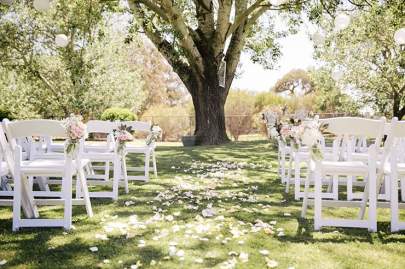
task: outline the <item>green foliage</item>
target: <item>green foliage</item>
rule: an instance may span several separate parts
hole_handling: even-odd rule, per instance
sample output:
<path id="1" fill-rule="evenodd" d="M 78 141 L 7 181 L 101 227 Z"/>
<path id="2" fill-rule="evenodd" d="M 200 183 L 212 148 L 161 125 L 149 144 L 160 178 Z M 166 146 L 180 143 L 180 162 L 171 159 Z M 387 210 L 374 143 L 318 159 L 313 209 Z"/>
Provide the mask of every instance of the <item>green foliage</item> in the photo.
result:
<path id="1" fill-rule="evenodd" d="M 239 137 L 239 136 L 244 134 L 248 134 L 251 130 L 253 126 L 253 117 L 255 110 L 255 97 L 251 92 L 240 90 L 235 91 L 230 91 L 225 105 L 226 127 L 228 131 L 237 142 Z"/>
<path id="2" fill-rule="evenodd" d="M 352 14 L 352 22 L 348 28 L 339 32 L 332 31 L 333 22 L 327 18 L 322 24 L 327 35 L 326 43 L 316 49 L 316 54 L 319 59 L 327 63 L 329 69 L 339 68 L 344 72 L 344 76 L 339 82 L 339 87 L 343 89 L 350 89 L 355 94 L 359 96 L 359 101 L 366 105 L 371 105 L 375 110 L 388 116 L 397 116 L 401 118 L 405 115 L 405 51 L 397 46 L 393 40 L 394 32 L 405 24 L 405 12 L 402 0 L 394 0 L 389 2 L 385 1 L 371 6 L 365 10 Z"/>
<path id="3" fill-rule="evenodd" d="M 275 86 L 271 90 L 277 93 L 287 92 L 291 95 L 302 95 L 310 93 L 313 89 L 313 85 L 311 79 L 309 75 L 305 70 L 299 69 L 293 69 L 276 82 Z"/>
<path id="4" fill-rule="evenodd" d="M 133 121 L 137 119 L 136 115 L 131 111 L 130 110 L 125 108 L 121 108 L 113 107 L 114 108 L 109 108 L 104 111 L 101 115 L 100 119 L 103 120 L 110 121 L 114 121 L 118 120 L 123 121 Z"/>
<path id="5" fill-rule="evenodd" d="M 119 13 L 112 15 L 110 11 L 117 11 L 116 6 L 118 2 L 97 0 L 93 1 L 78 0 L 74 1 L 62 0 L 52 2 L 51 9 L 46 12 L 38 12 L 31 6 L 22 1 L 14 4 L 6 9 L 0 19 L 0 67 L 14 75 L 20 86 L 15 88 L 15 97 L 10 100 L 32 105 L 23 108 L 21 112 L 17 111 L 18 117 L 30 117 L 34 115 L 46 118 L 62 118 L 67 116 L 71 113 L 80 113 L 86 118 L 97 118 L 106 108 L 114 106 L 125 107 L 138 112 L 144 99 L 142 91 L 142 83 L 136 69 L 131 67 L 129 61 L 129 53 L 135 45 L 123 44 L 125 35 L 113 29 L 113 17 L 121 15 Z M 54 39 L 56 34 L 65 34 L 69 39 L 68 47 L 63 48 L 56 47 Z M 25 96 L 30 102 L 21 102 L 22 97 L 17 96 Z M 12 94 L 8 89 L 8 96 Z"/>
<path id="6" fill-rule="evenodd" d="M 314 103 L 314 111 L 318 111 L 328 113 L 345 113 L 349 115 L 358 115 L 360 107 L 358 103 L 350 96 L 344 93 L 339 89 L 337 84 L 331 76 L 330 72 L 326 69 L 319 69 L 310 71 L 310 77 L 313 82 L 315 102 Z"/>
<path id="7" fill-rule="evenodd" d="M 303 109 L 317 113 L 346 113 L 352 115 L 358 114 L 359 106 L 357 102 L 349 95 L 342 92 L 336 83 L 332 78 L 329 70 L 325 69 L 309 70 L 311 71 L 298 70 L 294 70 L 288 73 L 281 79 L 277 82 L 272 91 L 258 94 L 255 99 L 255 112 L 259 113 L 270 107 L 275 107 L 286 108 L 288 113 L 293 113 L 298 110 Z M 297 87 L 302 87 L 303 91 L 309 93 L 303 96 L 295 95 Z M 289 95 L 285 96 L 275 93 L 275 91 L 283 92 L 290 91 Z"/>
<path id="8" fill-rule="evenodd" d="M 2 121 L 4 119 L 14 120 L 14 118 L 9 110 L 6 109 L 2 107 L 0 107 L 0 121 Z"/>
<path id="9" fill-rule="evenodd" d="M 184 106 L 169 106 L 165 104 L 158 105 L 152 106 L 142 115 L 142 121 L 149 121 L 160 126 L 162 130 L 162 141 L 180 141 L 181 136 L 185 135 L 190 134 L 192 128 L 194 124 L 194 117 L 189 115 L 189 110 Z"/>
<path id="10" fill-rule="evenodd" d="M 266 107 L 279 106 L 284 106 L 286 102 L 285 98 L 280 95 L 273 92 L 264 92 L 257 94 L 255 100 L 255 104 L 256 112 L 260 112 L 264 110 Z"/>

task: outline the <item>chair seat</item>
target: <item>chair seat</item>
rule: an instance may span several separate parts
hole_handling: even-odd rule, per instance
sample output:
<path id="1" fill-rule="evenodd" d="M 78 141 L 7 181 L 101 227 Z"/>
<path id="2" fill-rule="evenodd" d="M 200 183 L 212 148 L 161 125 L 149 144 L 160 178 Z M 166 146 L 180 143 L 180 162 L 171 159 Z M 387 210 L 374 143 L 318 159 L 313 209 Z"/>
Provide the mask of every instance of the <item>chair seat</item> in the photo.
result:
<path id="1" fill-rule="evenodd" d="M 299 151 L 294 154 L 295 158 L 297 158 L 302 161 L 309 161 L 310 159 L 310 152 L 306 151 Z M 333 160 L 334 156 L 331 152 L 324 152 L 324 154 L 323 158 L 326 160 Z"/>
<path id="2" fill-rule="evenodd" d="M 91 160 L 92 161 L 111 161 L 115 159 L 116 155 L 114 152 L 86 152 L 82 154 L 83 157 Z"/>
<path id="3" fill-rule="evenodd" d="M 5 176 L 9 174 L 9 170 L 6 161 L 5 163 L 4 161 L 0 163 L 0 174 L 1 178 L 3 176 Z"/>
<path id="4" fill-rule="evenodd" d="M 58 174 L 62 176 L 65 170 L 66 164 L 65 160 L 53 159 L 36 159 L 34 160 L 22 161 L 21 168 L 21 172 L 26 175 L 50 175 L 48 174 L 56 175 Z M 81 159 L 81 169 L 91 161 L 87 159 Z M 76 161 L 74 159 L 72 162 L 72 167 L 77 167 Z"/>
<path id="5" fill-rule="evenodd" d="M 400 175 L 405 175 L 405 163 L 398 163 L 397 166 L 397 173 Z M 384 166 L 384 173 L 389 174 L 391 174 L 391 165 L 388 163 L 387 162 Z"/>
<path id="6" fill-rule="evenodd" d="M 333 174 L 344 175 L 348 174 L 353 175 L 367 175 L 368 173 L 368 166 L 362 162 L 360 161 L 322 161 L 321 163 L 324 173 L 329 174 Z M 314 171 L 315 167 L 314 165 L 311 165 L 311 170 Z"/>
<path id="7" fill-rule="evenodd" d="M 150 152 L 154 150 L 154 147 L 152 146 L 146 146 L 148 145 L 142 146 L 126 145 L 126 149 L 127 153 L 145 153 Z"/>

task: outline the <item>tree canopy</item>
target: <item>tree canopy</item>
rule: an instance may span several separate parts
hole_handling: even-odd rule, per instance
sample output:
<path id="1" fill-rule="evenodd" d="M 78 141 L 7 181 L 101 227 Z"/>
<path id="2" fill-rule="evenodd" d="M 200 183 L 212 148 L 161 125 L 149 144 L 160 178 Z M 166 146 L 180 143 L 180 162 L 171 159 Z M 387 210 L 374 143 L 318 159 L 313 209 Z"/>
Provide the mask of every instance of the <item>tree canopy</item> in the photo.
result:
<path id="1" fill-rule="evenodd" d="M 342 78 L 338 81 L 341 87 L 352 92 L 365 104 L 371 105 L 380 113 L 401 118 L 405 116 L 405 50 L 394 43 L 394 32 L 405 25 L 405 6 L 402 0 L 392 0 L 379 3 L 374 3 L 361 12 L 351 13 L 352 19 L 350 26 L 342 31 L 332 31 L 332 20 L 324 20 L 321 24 L 325 33 L 327 33 L 325 43 L 317 47 L 317 57 L 327 64 L 330 70 L 337 70 L 343 74 Z"/>

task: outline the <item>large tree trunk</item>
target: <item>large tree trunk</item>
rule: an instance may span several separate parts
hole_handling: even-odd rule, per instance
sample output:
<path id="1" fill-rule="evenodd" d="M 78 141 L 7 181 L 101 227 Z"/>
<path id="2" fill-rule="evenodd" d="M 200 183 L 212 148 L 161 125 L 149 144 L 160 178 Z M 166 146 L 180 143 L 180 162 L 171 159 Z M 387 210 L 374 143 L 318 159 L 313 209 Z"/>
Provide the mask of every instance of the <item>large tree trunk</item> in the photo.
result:
<path id="1" fill-rule="evenodd" d="M 214 83 L 202 80 L 196 85 L 196 88 L 190 91 L 191 93 L 195 111 L 195 135 L 197 138 L 197 143 L 201 145 L 216 145 L 225 143 L 230 141 L 226 133 L 225 118 L 225 110 L 224 110 L 227 94 L 225 89 Z M 212 79 L 216 82 L 216 79 Z"/>

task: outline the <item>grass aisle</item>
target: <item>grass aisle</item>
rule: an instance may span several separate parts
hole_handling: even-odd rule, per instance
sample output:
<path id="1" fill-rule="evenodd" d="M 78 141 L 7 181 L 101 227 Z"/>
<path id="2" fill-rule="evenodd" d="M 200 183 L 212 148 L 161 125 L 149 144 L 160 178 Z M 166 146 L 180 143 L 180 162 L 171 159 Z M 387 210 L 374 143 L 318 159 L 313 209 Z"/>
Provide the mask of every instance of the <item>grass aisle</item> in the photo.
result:
<path id="1" fill-rule="evenodd" d="M 114 203 L 108 200 L 93 200 L 94 218 L 87 220 L 84 207 L 74 207 L 74 230 L 66 233 L 61 229 L 25 229 L 15 234 L 11 232 L 11 208 L 0 208 L 0 260 L 8 261 L 1 268 L 188 268 L 335 268 L 405 268 L 405 234 L 389 234 L 388 216 L 379 219 L 379 232 L 374 234 L 358 229 L 325 229 L 321 232 L 313 232 L 312 211 L 309 211 L 309 221 L 299 219 L 301 203 L 294 201 L 292 195 L 284 195 L 284 189 L 276 173 L 276 154 L 266 141 L 251 141 L 230 144 L 219 147 L 198 147 L 190 149 L 165 146 L 159 147 L 158 156 L 159 179 L 152 178 L 149 183 L 131 183 L 129 196 L 121 193 L 119 201 Z M 346 213 L 341 208 L 337 213 Z M 389 211 L 378 211 L 383 215 Z"/>

